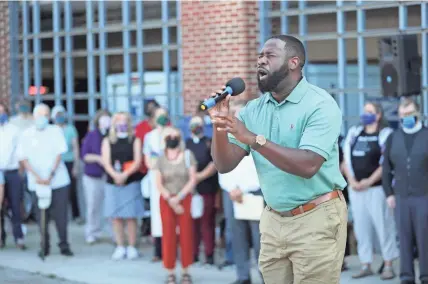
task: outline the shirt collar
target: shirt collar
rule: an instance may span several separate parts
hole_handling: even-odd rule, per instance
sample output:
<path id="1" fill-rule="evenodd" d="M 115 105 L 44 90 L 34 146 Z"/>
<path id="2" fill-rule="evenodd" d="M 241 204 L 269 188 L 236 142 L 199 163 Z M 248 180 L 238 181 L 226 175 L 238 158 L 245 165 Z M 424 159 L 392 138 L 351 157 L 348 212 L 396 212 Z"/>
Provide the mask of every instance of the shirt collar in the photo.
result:
<path id="1" fill-rule="evenodd" d="M 280 103 L 277 102 L 272 96 L 270 92 L 265 93 L 265 103 L 269 102 L 270 101 L 274 103 L 274 104 L 281 105 L 288 101 L 295 104 L 299 103 L 306 93 L 308 89 L 309 85 L 309 84 L 304 76 L 303 76 L 299 83 L 296 86 L 285 100 Z"/>

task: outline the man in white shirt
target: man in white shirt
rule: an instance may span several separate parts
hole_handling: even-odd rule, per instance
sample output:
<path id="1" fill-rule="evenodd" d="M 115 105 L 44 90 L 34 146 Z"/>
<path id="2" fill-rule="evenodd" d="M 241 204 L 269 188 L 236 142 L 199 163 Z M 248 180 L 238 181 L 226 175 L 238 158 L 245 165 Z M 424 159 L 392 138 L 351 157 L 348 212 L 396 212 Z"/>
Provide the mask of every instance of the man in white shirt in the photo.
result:
<path id="1" fill-rule="evenodd" d="M 234 202 L 242 203 L 243 194 L 250 193 L 256 195 L 262 195 L 255 165 L 251 154 L 243 158 L 243 159 L 234 170 L 225 174 L 219 174 L 219 182 L 220 186 L 223 190 L 223 204 L 226 221 L 226 243 L 231 240 L 233 256 L 233 259 L 237 269 L 237 280 L 234 284 L 251 284 L 250 272 L 251 268 L 250 249 L 250 244 L 248 236 L 248 230 L 251 234 L 251 241 L 257 264 L 260 248 L 260 240 L 259 221 L 237 220 L 234 215 Z M 242 103 L 235 103 L 231 110 L 237 114 L 243 105 Z"/>
<path id="2" fill-rule="evenodd" d="M 48 226 L 50 217 L 54 219 L 57 231 L 60 239 L 59 246 L 61 254 L 67 256 L 73 256 L 67 241 L 68 210 L 68 199 L 70 179 L 65 165 L 60 156 L 67 151 L 67 145 L 62 131 L 58 126 L 49 124 L 50 110 L 48 106 L 44 104 L 39 104 L 34 108 L 33 113 L 35 125 L 27 129 L 21 136 L 18 151 L 18 157 L 23 164 L 27 172 L 28 189 L 31 191 L 36 191 L 39 185 L 49 186 L 52 191 L 51 205 L 47 209 L 44 227 L 45 229 L 44 235 L 45 237 L 45 249 L 40 251 L 39 256 L 46 256 L 50 253 L 49 242 Z M 40 210 L 36 210 L 37 219 L 40 221 Z"/>
<path id="3" fill-rule="evenodd" d="M 21 202 L 23 194 L 22 182 L 18 172 L 19 166 L 18 160 L 16 154 L 16 148 L 18 144 L 19 134 L 19 128 L 9 123 L 9 113 L 6 106 L 0 102 L 0 171 L 4 172 L 5 186 L 5 194 L 4 199 L 8 201 L 8 206 L 11 210 L 12 214 L 11 222 L 12 220 L 13 233 L 16 245 L 20 249 L 25 249 L 24 238 L 21 225 Z M 6 235 L 4 228 L 4 217 L 1 213 L 1 236 L 0 247 L 5 247 Z"/>
<path id="4" fill-rule="evenodd" d="M 30 127 L 34 125 L 34 120 L 31 111 L 31 102 L 27 100 L 23 99 L 17 103 L 17 110 L 18 114 L 17 115 L 10 118 L 10 123 L 18 127 L 20 131 L 23 131 Z"/>

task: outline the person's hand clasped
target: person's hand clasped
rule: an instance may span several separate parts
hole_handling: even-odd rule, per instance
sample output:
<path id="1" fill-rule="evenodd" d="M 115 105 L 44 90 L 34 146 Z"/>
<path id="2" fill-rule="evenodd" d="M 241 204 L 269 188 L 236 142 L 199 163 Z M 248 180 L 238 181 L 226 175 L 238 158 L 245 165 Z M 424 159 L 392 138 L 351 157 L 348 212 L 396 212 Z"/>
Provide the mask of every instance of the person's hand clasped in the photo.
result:
<path id="1" fill-rule="evenodd" d="M 239 203 L 242 203 L 243 201 L 243 194 L 241 190 L 237 188 L 237 189 L 232 190 L 229 194 L 232 201 Z"/>
<path id="2" fill-rule="evenodd" d="M 176 214 L 180 215 L 181 214 L 184 212 L 184 208 L 180 205 L 180 199 L 176 196 L 169 198 L 168 202 L 169 204 Z"/>
<path id="3" fill-rule="evenodd" d="M 392 196 L 387 197 L 386 201 L 389 208 L 394 209 L 396 206 L 396 201 L 395 196 L 391 195 Z"/>
<path id="4" fill-rule="evenodd" d="M 115 184 L 121 186 L 119 185 L 123 185 L 126 181 L 127 179 L 127 175 L 124 173 L 116 173 L 113 177 Z"/>
<path id="5" fill-rule="evenodd" d="M 43 179 L 39 177 L 36 177 L 36 182 L 37 184 L 46 185 L 50 185 L 50 180 L 48 179 Z"/>
<path id="6" fill-rule="evenodd" d="M 362 191 L 368 189 L 371 185 L 371 183 L 369 179 L 363 179 L 358 183 L 359 185 L 359 190 Z"/>

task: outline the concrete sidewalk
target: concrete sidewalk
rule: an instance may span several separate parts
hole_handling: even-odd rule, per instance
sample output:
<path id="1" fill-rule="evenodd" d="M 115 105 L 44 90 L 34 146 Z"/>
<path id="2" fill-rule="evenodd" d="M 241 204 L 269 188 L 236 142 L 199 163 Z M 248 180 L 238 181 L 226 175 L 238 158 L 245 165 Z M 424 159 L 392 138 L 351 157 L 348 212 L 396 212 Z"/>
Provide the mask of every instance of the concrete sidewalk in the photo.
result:
<path id="1" fill-rule="evenodd" d="M 51 279 L 55 277 L 78 282 L 90 284 L 160 284 L 165 280 L 165 273 L 161 263 L 151 263 L 152 249 L 151 244 L 141 244 L 140 249 L 143 255 L 141 259 L 134 261 L 125 260 L 117 262 L 109 260 L 114 246 L 106 242 L 90 246 L 86 245 L 84 241 L 84 226 L 70 225 L 70 236 L 71 248 L 76 255 L 70 259 L 59 255 L 59 250 L 56 246 L 57 240 L 53 224 L 51 224 L 50 231 L 52 236 L 51 255 L 43 262 L 36 256 L 39 248 L 39 236 L 37 227 L 33 225 L 28 226 L 27 240 L 28 250 L 22 252 L 15 249 L 9 235 L 8 245 L 5 249 L 0 251 L 0 266 L 16 269 L 47 276 Z M 225 284 L 232 283 L 235 279 L 235 269 L 227 269 L 220 271 L 216 268 L 194 265 L 191 269 L 191 273 L 194 279 L 194 283 L 213 284 Z M 350 270 L 342 274 L 341 283 L 346 284 L 356 283 L 367 284 L 398 284 L 400 280 L 381 281 L 378 275 L 360 280 L 352 280 L 350 276 L 358 270 L 358 262 L 354 256 L 347 260 Z M 252 275 L 253 283 L 260 283 L 257 271 L 253 268 Z M 380 267 L 378 258 L 373 268 Z M 36 281 L 35 283 L 47 284 L 52 282 L 42 282 Z M 58 280 L 56 283 L 63 283 Z"/>

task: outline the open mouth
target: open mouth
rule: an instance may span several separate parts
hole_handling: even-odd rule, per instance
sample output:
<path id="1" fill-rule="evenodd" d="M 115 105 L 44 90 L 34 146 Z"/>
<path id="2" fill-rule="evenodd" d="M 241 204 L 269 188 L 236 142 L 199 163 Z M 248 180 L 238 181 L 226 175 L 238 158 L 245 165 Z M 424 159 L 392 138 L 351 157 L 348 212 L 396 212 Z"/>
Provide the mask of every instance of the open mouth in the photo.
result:
<path id="1" fill-rule="evenodd" d="M 265 79 L 268 75 L 268 71 L 264 69 L 259 68 L 257 72 L 258 74 L 259 79 Z"/>

